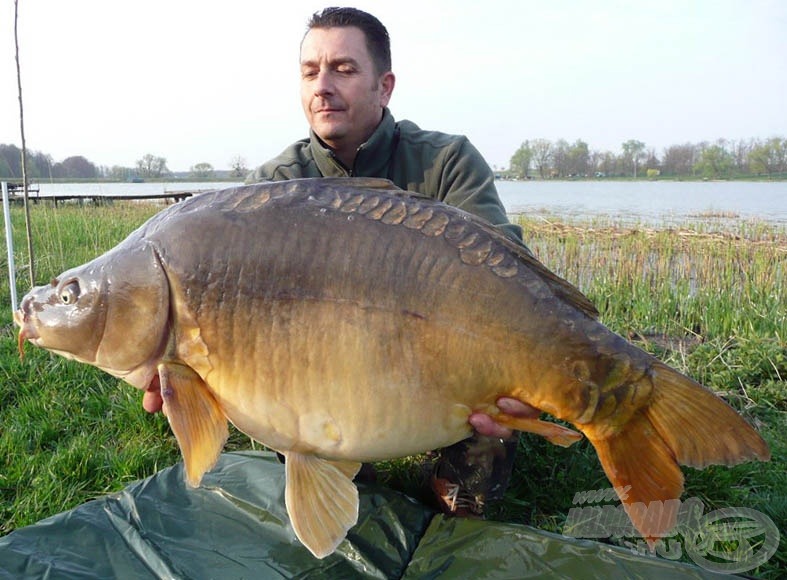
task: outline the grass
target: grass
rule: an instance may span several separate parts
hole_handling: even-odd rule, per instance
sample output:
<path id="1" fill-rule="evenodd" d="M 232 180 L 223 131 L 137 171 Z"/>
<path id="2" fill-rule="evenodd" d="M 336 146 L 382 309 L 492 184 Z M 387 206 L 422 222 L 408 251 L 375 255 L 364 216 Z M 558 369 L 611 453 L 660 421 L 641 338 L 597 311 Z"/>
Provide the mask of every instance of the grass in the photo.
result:
<path id="1" fill-rule="evenodd" d="M 767 514 L 781 531 L 787 529 L 787 265 L 787 232 L 755 221 L 724 226 L 708 219 L 679 227 L 623 226 L 603 220 L 564 223 L 559 218 L 522 221 L 529 245 L 546 265 L 579 287 L 598 305 L 603 323 L 719 393 L 760 430 L 772 449 L 773 461 L 726 468 L 714 467 L 701 471 L 686 469 L 686 496 L 701 498 L 706 512 L 723 507 L 748 507 Z M 141 409 L 139 392 L 95 369 L 28 347 L 25 362 L 19 360 L 11 321 L 6 264 L 3 252 L 0 297 L 0 535 L 141 479 L 180 460 L 174 438 L 161 414 L 150 416 Z M 509 492 L 503 501 L 490 507 L 491 519 L 524 523 L 560 533 L 576 492 L 609 487 L 592 448 L 584 441 L 566 450 L 531 436 L 523 436 Z M 161 207 L 119 201 L 110 207 L 32 207 L 38 281 L 44 281 L 109 249 Z M 379 465 L 381 481 L 416 496 L 423 496 L 421 458 Z M 19 288 L 27 286 L 21 210 L 15 209 L 13 215 Z M 777 578 L 787 569 L 787 553 L 784 540 L 776 556 L 751 574 Z M 227 448 L 248 448 L 253 444 L 235 431 Z"/>
<path id="2" fill-rule="evenodd" d="M 570 224 L 548 221 L 524 221 L 523 226 L 530 246 L 548 267 L 579 286 L 598 307 L 604 324 L 717 392 L 759 429 L 771 448 L 772 460 L 768 463 L 748 463 L 731 468 L 714 466 L 704 470 L 686 469 L 686 497 L 701 498 L 707 512 L 724 507 L 748 507 L 767 514 L 781 531 L 787 529 L 787 328 L 787 232 L 758 222 L 738 224 L 732 229 L 697 221 L 677 228 L 630 227 L 601 222 Z M 575 491 L 601 489 L 609 486 L 588 443 L 581 442 L 579 453 L 551 446 L 541 439 L 523 438 L 521 468 L 516 470 L 509 496 L 499 508 L 501 519 L 512 519 L 560 532 Z M 781 577 L 787 567 L 787 547 L 783 540 L 779 550 L 768 563 L 752 573 L 768 577 Z"/>
<path id="3" fill-rule="evenodd" d="M 0 307 L 0 485 L 0 534 L 27 525 L 150 474 L 177 461 L 179 457 L 164 418 L 148 416 L 140 406 L 138 393 L 133 389 L 119 388 L 117 380 L 89 366 L 74 363 L 41 350 L 28 348 L 24 362 L 20 361 L 11 323 L 7 264 L 3 253 Z M 69 266 L 82 263 L 114 245 L 160 207 L 128 203 L 105 207 L 83 207 L 71 205 L 55 209 L 45 205 L 32 207 L 37 279 L 45 282 Z M 23 216 L 16 208 L 12 214 L 16 249 L 25 249 Z M 27 287 L 26 251 L 16 251 L 18 287 Z"/>

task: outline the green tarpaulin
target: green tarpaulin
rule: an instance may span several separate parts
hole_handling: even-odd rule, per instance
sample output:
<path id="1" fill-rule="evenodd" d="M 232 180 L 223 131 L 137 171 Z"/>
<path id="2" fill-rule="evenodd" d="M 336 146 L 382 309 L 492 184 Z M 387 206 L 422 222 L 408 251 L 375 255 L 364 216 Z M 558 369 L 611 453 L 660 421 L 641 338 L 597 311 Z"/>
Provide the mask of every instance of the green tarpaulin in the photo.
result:
<path id="1" fill-rule="evenodd" d="M 369 578 L 518 578 L 538 577 L 581 578 L 718 578 L 704 569 L 639 555 L 628 550 L 590 541 L 568 538 L 519 525 L 443 517 L 406 496 L 380 486 L 360 486 L 360 519 L 336 553 L 320 561 L 299 544 L 289 525 L 284 506 L 284 469 L 271 454 L 257 452 L 225 453 L 198 489 L 189 489 L 183 482 L 182 464 L 171 467 L 124 489 L 0 538 L 0 578 L 93 579 L 122 578 Z"/>

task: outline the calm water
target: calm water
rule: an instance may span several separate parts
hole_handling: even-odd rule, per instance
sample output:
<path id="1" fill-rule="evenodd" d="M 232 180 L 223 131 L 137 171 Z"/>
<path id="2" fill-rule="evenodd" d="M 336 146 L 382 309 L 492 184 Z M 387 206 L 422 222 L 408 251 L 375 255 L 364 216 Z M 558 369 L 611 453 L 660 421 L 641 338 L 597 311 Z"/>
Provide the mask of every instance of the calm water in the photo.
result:
<path id="1" fill-rule="evenodd" d="M 530 215 L 587 218 L 608 217 L 621 222 L 643 222 L 657 225 L 700 220 L 758 220 L 787 227 L 787 182 L 676 182 L 542 181 L 524 182 L 497 182 L 497 188 L 508 213 L 525 213 Z"/>
<path id="2" fill-rule="evenodd" d="M 192 191 L 227 188 L 242 184 L 238 182 L 156 182 L 154 183 L 42 183 L 33 186 L 39 188 L 41 197 L 58 194 L 63 195 L 101 195 L 121 197 L 125 195 L 140 195 L 159 194 L 176 191 Z"/>
<path id="3" fill-rule="evenodd" d="M 787 227 L 787 182 L 681 182 L 539 181 L 513 182 L 499 181 L 496 185 L 508 213 L 525 213 L 530 215 L 581 218 L 605 217 L 621 223 L 640 222 L 657 225 L 696 220 L 758 220 Z M 40 196 L 55 194 L 98 194 L 120 196 L 132 194 L 155 193 L 183 190 L 199 190 L 231 187 L 239 183 L 222 183 L 180 182 L 176 183 L 141 183 L 39 184 Z"/>

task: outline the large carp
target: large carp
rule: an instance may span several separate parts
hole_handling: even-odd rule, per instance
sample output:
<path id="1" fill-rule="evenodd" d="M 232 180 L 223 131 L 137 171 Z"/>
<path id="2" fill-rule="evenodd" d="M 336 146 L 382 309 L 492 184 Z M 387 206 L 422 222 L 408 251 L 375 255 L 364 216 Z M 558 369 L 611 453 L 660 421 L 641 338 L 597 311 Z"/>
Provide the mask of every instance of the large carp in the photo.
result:
<path id="1" fill-rule="evenodd" d="M 312 179 L 254 185 L 202 194 L 160 212 L 111 251 L 29 292 L 15 314 L 21 350 L 25 340 L 64 356 L 94 365 L 144 390 L 160 384 L 163 407 L 183 454 L 188 483 L 195 487 L 216 460 L 226 440 L 228 419 L 247 435 L 286 455 L 286 504 L 296 536 L 319 558 L 332 553 L 358 518 L 358 495 L 352 480 L 361 462 L 400 457 L 452 444 L 472 434 L 467 418 L 474 412 L 491 414 L 498 423 L 541 434 L 558 444 L 570 444 L 578 434 L 557 424 L 508 416 L 495 405 L 499 397 L 512 397 L 575 425 L 592 443 L 613 486 L 627 491 L 623 499 L 634 524 L 647 537 L 656 537 L 670 526 L 669 519 L 631 506 L 679 498 L 684 484 L 679 464 L 697 467 L 769 458 L 768 447 L 756 432 L 716 395 L 617 336 L 596 320 L 597 311 L 584 296 L 487 223 L 456 208 L 401 192 L 385 180 Z"/>

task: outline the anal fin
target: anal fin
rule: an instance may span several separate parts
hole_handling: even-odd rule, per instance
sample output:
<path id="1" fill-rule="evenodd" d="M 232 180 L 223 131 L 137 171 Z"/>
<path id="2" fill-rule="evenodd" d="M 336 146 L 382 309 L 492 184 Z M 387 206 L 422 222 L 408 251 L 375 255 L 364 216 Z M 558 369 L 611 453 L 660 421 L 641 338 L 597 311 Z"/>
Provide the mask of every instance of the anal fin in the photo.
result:
<path id="1" fill-rule="evenodd" d="M 558 424 L 531 418 L 516 417 L 505 413 L 501 413 L 491 416 L 495 422 L 501 425 L 520 431 L 533 433 L 542 436 L 553 444 L 565 447 L 567 447 L 583 438 L 581 434 L 573 430 Z"/>
<path id="2" fill-rule="evenodd" d="M 176 363 L 164 363 L 158 366 L 164 411 L 177 440 L 184 460 L 187 484 L 197 488 L 204 473 L 213 467 L 228 437 L 227 420 L 222 409 L 200 376 L 192 368 Z"/>
<path id="3" fill-rule="evenodd" d="M 314 456 L 291 452 L 285 452 L 286 481 L 285 502 L 296 535 L 301 542 L 316 558 L 323 558 L 333 553 L 346 535 L 348 530 L 357 522 L 359 501 L 357 488 L 351 480 L 360 468 L 361 463 L 338 461 L 330 461 Z"/>

